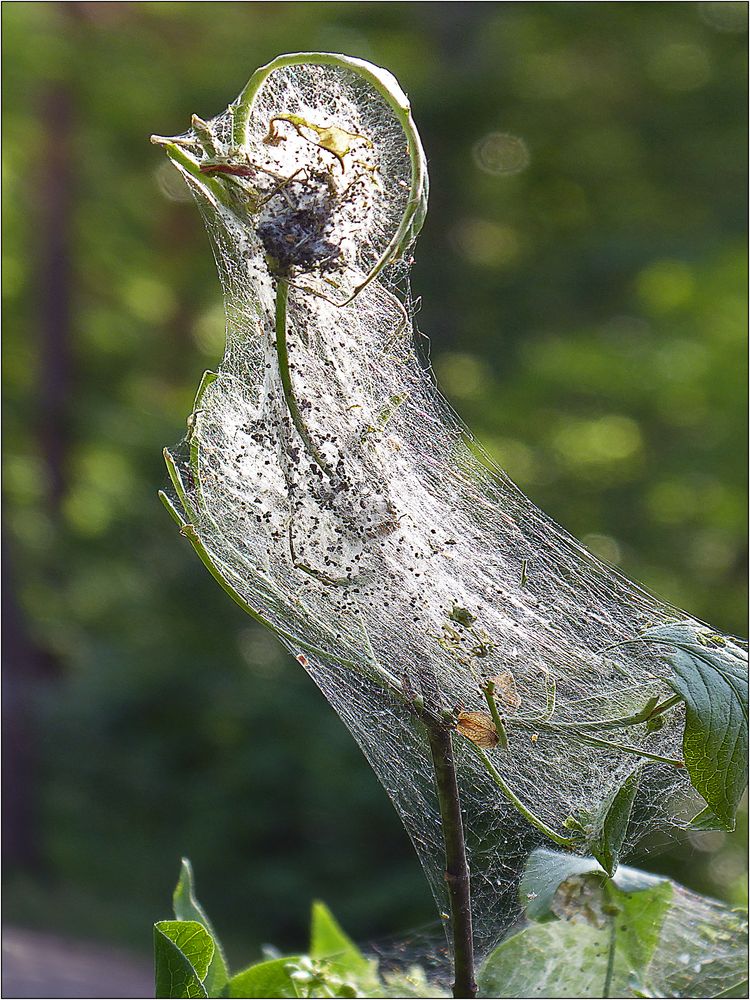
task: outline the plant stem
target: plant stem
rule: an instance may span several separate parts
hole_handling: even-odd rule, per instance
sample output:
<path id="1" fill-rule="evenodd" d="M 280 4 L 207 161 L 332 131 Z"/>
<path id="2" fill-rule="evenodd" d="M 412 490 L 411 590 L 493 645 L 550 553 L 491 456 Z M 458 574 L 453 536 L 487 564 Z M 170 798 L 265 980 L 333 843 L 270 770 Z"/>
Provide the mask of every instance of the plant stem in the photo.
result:
<path id="1" fill-rule="evenodd" d="M 213 195 L 216 200 L 228 208 L 233 208 L 232 203 L 225 187 L 217 180 L 200 172 L 199 164 L 187 151 L 182 149 L 176 143 L 158 136 L 152 136 L 151 141 L 155 144 L 163 146 L 167 154 L 172 161 L 181 167 Z"/>
<path id="2" fill-rule="evenodd" d="M 445 857 L 445 879 L 449 898 L 454 967 L 453 997 L 473 1000 L 477 994 L 474 959 L 470 876 L 467 858 L 461 802 L 454 755 L 452 734 L 453 720 L 451 713 L 444 710 L 440 688 L 431 663 L 421 664 L 418 675 L 424 709 L 417 712 L 426 730 L 432 761 L 436 789 L 441 817 L 441 828 Z"/>
<path id="3" fill-rule="evenodd" d="M 578 843 L 572 838 L 562 836 L 546 824 L 538 817 L 524 804 L 507 784 L 482 748 L 467 739 L 468 744 L 481 760 L 493 781 L 517 811 L 534 827 L 559 846 L 570 849 Z"/>
<path id="4" fill-rule="evenodd" d="M 579 742 L 589 745 L 607 749 L 611 749 L 637 756 L 660 763 L 668 764 L 676 768 L 681 769 L 685 767 L 684 761 L 651 753 L 638 747 L 616 743 L 612 741 L 605 740 L 582 734 L 578 734 L 578 738 Z"/>
<path id="5" fill-rule="evenodd" d="M 443 722 L 424 718 L 430 748 L 441 815 L 441 825 L 445 854 L 445 876 L 450 904 L 454 965 L 453 997 L 473 1000 L 478 994 L 475 980 L 470 877 L 466 853 L 463 821 L 451 732 Z"/>
<path id="6" fill-rule="evenodd" d="M 483 690 L 496 730 L 498 737 L 498 744 L 502 750 L 508 750 L 508 738 L 506 729 L 501 716 L 500 716 L 494 696 L 494 691 L 495 687 L 494 682 L 488 681 Z"/>
<path id="7" fill-rule="evenodd" d="M 309 454 L 320 468 L 329 478 L 333 478 L 333 472 L 312 440 L 297 402 L 292 382 L 289 364 L 287 340 L 287 320 L 289 284 L 286 279 L 278 278 L 276 290 L 275 330 L 277 359 L 284 397 L 293 423 Z"/>
<path id="8" fill-rule="evenodd" d="M 681 695 L 675 695 L 658 705 L 652 710 L 644 721 L 648 721 L 653 718 L 667 711 L 684 700 Z"/>
<path id="9" fill-rule="evenodd" d="M 614 969 L 616 950 L 617 936 L 616 914 L 610 914 L 609 919 L 609 926 L 610 934 L 606 972 L 602 993 L 603 1000 L 610 998 Z"/>
<path id="10" fill-rule="evenodd" d="M 569 723 L 551 723 L 542 718 L 537 720 L 516 718 L 511 721 L 520 728 L 533 729 L 541 729 L 552 732 L 574 732 L 578 733 L 591 730 L 602 730 L 626 728 L 641 724 L 668 711 L 683 700 L 681 696 L 675 694 L 660 704 L 653 705 L 653 702 L 639 712 L 627 717 L 607 720 L 598 720 Z"/>

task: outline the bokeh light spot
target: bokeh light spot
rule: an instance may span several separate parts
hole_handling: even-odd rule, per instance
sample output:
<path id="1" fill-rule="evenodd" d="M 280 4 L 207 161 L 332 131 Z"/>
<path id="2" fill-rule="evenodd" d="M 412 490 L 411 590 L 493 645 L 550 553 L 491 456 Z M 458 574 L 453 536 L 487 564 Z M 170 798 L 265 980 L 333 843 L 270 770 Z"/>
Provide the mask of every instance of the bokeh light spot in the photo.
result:
<path id="1" fill-rule="evenodd" d="M 680 92 L 698 89 L 707 83 L 712 72 L 707 52 L 702 46 L 690 43 L 672 43 L 656 51 L 649 61 L 648 70 L 651 77 L 658 86 L 667 91 Z"/>
<path id="2" fill-rule="evenodd" d="M 165 283 L 149 275 L 137 274 L 127 281 L 123 293 L 125 303 L 131 313 L 139 319 L 151 323 L 168 321 L 175 313 L 177 306 L 177 302 L 173 292 Z"/>
<path id="3" fill-rule="evenodd" d="M 87 486 L 75 486 L 68 494 L 63 503 L 63 509 L 68 524 L 75 533 L 83 537 L 92 538 L 101 535 L 108 529 L 114 513 L 111 499 L 95 489 Z"/>
<path id="4" fill-rule="evenodd" d="M 459 352 L 446 352 L 436 359 L 435 366 L 441 388 L 451 397 L 463 399 L 479 398 L 488 388 L 490 380 L 486 367 L 480 359 L 471 354 Z"/>
<path id="5" fill-rule="evenodd" d="M 484 172 L 493 175 L 512 175 L 520 173 L 529 165 L 530 159 L 528 148 L 524 140 L 519 137 L 508 133 L 498 132 L 489 132 L 476 142 L 473 149 L 474 158 L 477 165 Z"/>
<path id="6" fill-rule="evenodd" d="M 487 440 L 487 446 L 490 456 L 501 468 L 507 472 L 514 481 L 523 486 L 537 483 L 541 477 L 539 463 L 534 450 L 522 441 L 517 439 L 500 437 Z"/>
<path id="7" fill-rule="evenodd" d="M 621 558 L 621 549 L 617 540 L 610 535 L 594 533 L 590 533 L 583 536 L 582 540 L 584 544 L 594 555 L 611 564 L 618 564 Z"/>
<path id="8" fill-rule="evenodd" d="M 713 476 L 694 474 L 665 478 L 654 485 L 649 491 L 647 502 L 650 513 L 657 522 L 676 524 L 686 522 L 699 516 L 706 516 L 727 507 L 732 508 L 732 498 L 725 485 Z"/>
<path id="9" fill-rule="evenodd" d="M 202 353 L 212 358 L 220 358 L 224 350 L 226 321 L 223 304 L 218 301 L 198 316 L 193 328 L 193 338 Z"/>
<path id="10" fill-rule="evenodd" d="M 584 79 L 586 70 L 577 59 L 573 51 L 564 50 L 533 53 L 518 66 L 514 75 L 517 91 L 525 96 L 544 99 L 561 101 L 571 96 L 575 91 L 580 89 Z"/>
<path id="11" fill-rule="evenodd" d="M 655 262 L 640 272 L 636 280 L 637 294 L 644 304 L 652 313 L 660 313 L 672 311 L 686 305 L 692 297 L 694 290 L 694 279 L 690 266 L 683 261 L 664 259 Z"/>
<path id="12" fill-rule="evenodd" d="M 502 268 L 512 266 L 518 259 L 520 252 L 520 242 L 516 231 L 511 227 L 480 218 L 462 220 L 455 229 L 454 234 L 455 243 L 459 252 L 470 263 L 478 266 L 490 268 Z"/>
<path id="13" fill-rule="evenodd" d="M 553 434 L 552 444 L 562 459 L 573 465 L 580 465 L 618 463 L 631 458 L 639 452 L 642 446 L 642 439 L 639 425 L 631 418 L 616 414 L 610 414 L 590 420 L 564 418 Z"/>

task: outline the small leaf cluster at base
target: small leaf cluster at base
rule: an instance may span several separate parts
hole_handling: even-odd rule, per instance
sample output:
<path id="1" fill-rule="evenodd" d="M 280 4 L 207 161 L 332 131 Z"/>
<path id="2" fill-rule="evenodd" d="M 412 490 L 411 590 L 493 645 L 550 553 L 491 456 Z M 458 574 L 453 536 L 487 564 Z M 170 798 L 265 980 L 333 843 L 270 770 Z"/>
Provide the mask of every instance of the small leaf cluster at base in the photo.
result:
<path id="1" fill-rule="evenodd" d="M 310 946 L 307 954 L 271 958 L 254 964 L 234 975 L 230 973 L 220 942 L 194 893 L 192 869 L 187 859 L 183 859 L 180 876 L 173 897 L 175 919 L 157 922 L 154 926 L 155 992 L 156 998 L 282 998 L 433 997 L 447 996 L 437 985 L 429 983 L 422 967 L 414 966 L 401 973 L 381 972 L 375 959 L 367 958 L 345 933 L 323 903 L 315 902 L 312 909 Z"/>
<path id="2" fill-rule="evenodd" d="M 596 860 L 539 848 L 530 855 L 518 890 L 528 923 L 491 951 L 478 972 L 480 998 L 635 998 L 651 996 L 746 997 L 747 914 L 694 894 L 666 878 L 623 866 L 611 878 Z M 267 958 L 231 976 L 221 945 L 194 893 L 191 866 L 185 859 L 173 899 L 176 919 L 161 921 L 154 926 L 157 997 L 192 998 L 268 998 L 447 997 L 447 993 L 416 964 L 401 971 L 383 971 L 376 960 L 365 955 L 343 931 L 324 903 L 313 903 L 309 950 L 306 954 Z"/>

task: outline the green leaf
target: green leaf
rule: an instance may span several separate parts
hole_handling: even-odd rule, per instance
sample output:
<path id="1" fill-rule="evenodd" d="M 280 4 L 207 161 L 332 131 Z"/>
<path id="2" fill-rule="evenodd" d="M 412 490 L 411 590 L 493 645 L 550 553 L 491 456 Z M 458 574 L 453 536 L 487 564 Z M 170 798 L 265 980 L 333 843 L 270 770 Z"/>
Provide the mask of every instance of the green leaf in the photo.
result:
<path id="1" fill-rule="evenodd" d="M 748 996 L 748 988 L 750 985 L 748 978 L 739 983 L 716 995 L 719 998 L 728 998 L 738 998 L 738 1000 L 745 1000 Z"/>
<path id="2" fill-rule="evenodd" d="M 742 988 L 747 979 L 748 933 L 747 910 L 732 908 L 706 899 L 674 885 L 675 899 L 667 919 L 652 967 L 653 977 L 661 996 L 710 998 L 727 997 L 747 997 L 747 990 Z"/>
<path id="3" fill-rule="evenodd" d="M 294 963 L 299 961 L 299 955 L 260 962 L 230 978 L 225 995 L 231 998 L 298 998 L 298 992 L 290 973 Z"/>
<path id="4" fill-rule="evenodd" d="M 593 824 L 593 836 L 589 843 L 589 849 L 594 857 L 598 860 L 608 875 L 613 876 L 618 866 L 619 856 L 628 828 L 635 798 L 638 788 L 643 767 L 638 767 L 612 796 L 605 801 Z"/>
<path id="5" fill-rule="evenodd" d="M 610 899 L 620 910 L 616 923 L 618 947 L 622 949 L 632 969 L 645 970 L 651 961 L 660 938 L 663 924 L 673 896 L 673 885 L 669 880 L 665 880 L 646 889 L 623 891 L 614 884 L 610 883 L 608 889 Z"/>
<path id="6" fill-rule="evenodd" d="M 732 639 L 716 635 L 691 623 L 680 623 L 651 629 L 643 636 L 648 641 L 664 642 L 673 648 L 668 657 L 674 672 L 668 683 L 686 702 L 686 721 L 683 741 L 684 759 L 692 784 L 705 800 L 724 830 L 734 830 L 736 810 L 747 783 L 748 759 L 748 688 L 746 651 Z"/>
<path id="7" fill-rule="evenodd" d="M 668 881 L 634 893 L 623 893 L 609 882 L 593 887 L 599 898 L 599 907 L 589 899 L 576 915 L 577 919 L 534 924 L 508 939 L 492 952 L 481 969 L 478 977 L 481 993 L 486 996 L 572 998 L 633 997 L 637 991 L 648 990 L 648 970 L 671 898 L 672 886 Z M 576 902 L 571 905 L 571 917 L 577 911 Z"/>
<path id="8" fill-rule="evenodd" d="M 554 918 L 552 904 L 561 885 L 574 877 L 590 875 L 598 876 L 602 883 L 608 878 L 607 873 L 596 859 L 539 848 L 530 855 L 519 886 L 519 896 L 529 919 L 540 922 Z M 650 889 L 665 881 L 663 877 L 625 866 L 620 866 L 613 880 L 615 887 L 627 894 Z"/>
<path id="9" fill-rule="evenodd" d="M 606 874 L 599 864 L 594 858 L 562 853 L 542 848 L 535 851 L 530 855 L 519 886 L 519 895 L 529 920 L 542 921 L 555 917 L 550 907 L 561 884 L 573 876 L 594 873 Z"/>
<path id="10" fill-rule="evenodd" d="M 222 947 L 209 920 L 195 896 L 193 874 L 191 864 L 187 858 L 182 858 L 180 876 L 173 895 L 173 908 L 176 919 L 180 921 L 195 921 L 202 925 L 212 937 L 215 947 L 212 959 L 205 980 L 205 985 L 209 997 L 220 997 L 229 977 L 229 973 Z"/>
<path id="11" fill-rule="evenodd" d="M 702 810 L 690 821 L 689 828 L 693 830 L 705 832 L 721 830 L 725 829 L 724 825 L 710 808 L 711 807 L 707 807 Z"/>
<path id="12" fill-rule="evenodd" d="M 491 953 L 480 969 L 477 977 L 480 995 L 486 997 L 528 998 L 539 997 L 601 997 L 607 962 L 602 965 L 600 955 L 606 952 L 607 944 L 606 935 L 587 924 L 534 924 L 507 939 Z M 570 960 L 575 954 L 575 966 Z"/>
<path id="13" fill-rule="evenodd" d="M 310 956 L 314 959 L 327 959 L 336 973 L 340 975 L 371 976 L 375 970 L 375 963 L 365 957 L 351 939 L 347 936 L 324 903 L 317 901 L 312 906 Z"/>
<path id="14" fill-rule="evenodd" d="M 173 908 L 176 920 L 185 921 L 195 921 L 202 924 L 215 940 L 215 934 L 205 913 L 195 897 L 194 890 L 194 881 L 191 864 L 187 858 L 182 858 L 181 863 L 180 875 L 173 894 Z"/>
<path id="15" fill-rule="evenodd" d="M 478 977 L 485 996 L 527 997 L 574 997 L 635 996 L 634 990 L 647 989 L 648 972 L 672 898 L 673 887 L 670 882 L 634 869 L 620 868 L 616 879 L 610 879 L 596 860 L 540 849 L 531 855 L 521 883 L 521 897 L 527 904 L 527 915 L 538 922 L 506 940 L 488 958 Z"/>
<path id="16" fill-rule="evenodd" d="M 593 858 L 584 858 L 540 848 L 530 856 L 521 884 L 521 896 L 534 923 L 501 944 L 487 959 L 478 977 L 484 995 L 510 997 L 616 997 L 673 996 L 713 997 L 733 995 L 746 973 L 747 937 L 746 914 L 691 893 L 667 879 L 622 865 L 611 880 Z"/>
<path id="17" fill-rule="evenodd" d="M 214 943 L 212 937 L 200 923 L 192 921 L 160 921 L 154 925 L 155 993 L 157 998 L 203 998 L 209 995 L 204 983 L 214 952 Z"/>
<path id="18" fill-rule="evenodd" d="M 601 998 L 604 994 L 603 988 L 607 975 L 607 962 L 609 947 L 609 930 L 584 923 L 558 922 L 549 924 L 534 924 L 507 939 L 491 953 L 479 971 L 477 978 L 481 996 L 489 997 L 528 998 Z"/>

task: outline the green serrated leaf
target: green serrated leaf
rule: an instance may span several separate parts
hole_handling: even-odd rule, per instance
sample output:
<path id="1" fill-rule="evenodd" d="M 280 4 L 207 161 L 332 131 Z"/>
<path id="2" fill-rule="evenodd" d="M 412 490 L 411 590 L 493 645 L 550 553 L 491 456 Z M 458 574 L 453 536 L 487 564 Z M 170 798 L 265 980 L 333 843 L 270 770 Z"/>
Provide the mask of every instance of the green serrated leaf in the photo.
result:
<path id="1" fill-rule="evenodd" d="M 315 959 L 327 959 L 337 974 L 345 976 L 350 975 L 358 977 L 373 975 L 375 963 L 365 957 L 351 939 L 347 936 L 324 903 L 317 901 L 312 906 L 311 926 L 310 956 Z"/>
<path id="2" fill-rule="evenodd" d="M 212 937 L 200 923 L 192 921 L 160 921 L 154 925 L 155 985 L 155 997 L 160 998 L 200 998 L 209 996 L 204 983 L 214 952 L 214 943 Z"/>
<path id="3" fill-rule="evenodd" d="M 191 864 L 187 858 L 182 858 L 180 876 L 173 895 L 173 907 L 176 919 L 180 921 L 195 921 L 202 925 L 211 936 L 215 946 L 213 956 L 205 980 L 205 985 L 209 997 L 220 997 L 229 977 L 229 972 L 222 947 L 209 919 L 195 896 L 193 874 Z"/>
<path id="4" fill-rule="evenodd" d="M 299 956 L 292 956 L 262 962 L 252 966 L 229 979 L 225 995 L 230 998 L 297 998 L 299 994 L 290 973 L 290 968 L 299 960 Z"/>
<path id="5" fill-rule="evenodd" d="M 610 877 L 615 874 L 619 861 L 619 856 L 627 831 L 643 768 L 639 766 L 604 803 L 593 823 L 593 835 L 589 845 L 589 849 Z"/>
<path id="6" fill-rule="evenodd" d="M 650 629 L 643 637 L 648 641 L 660 641 L 672 647 L 667 655 L 674 672 L 668 682 L 686 703 L 686 719 L 683 746 L 685 764 L 693 785 L 707 803 L 723 830 L 734 830 L 736 810 L 747 783 L 748 765 L 748 690 L 746 650 L 727 637 L 713 635 L 693 623 L 679 623 Z"/>

